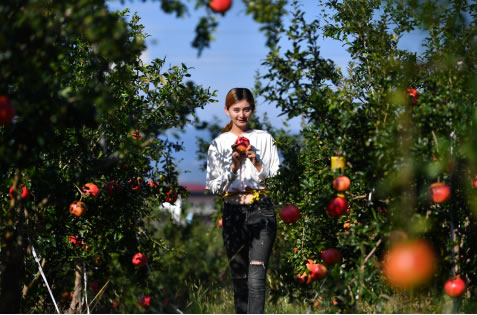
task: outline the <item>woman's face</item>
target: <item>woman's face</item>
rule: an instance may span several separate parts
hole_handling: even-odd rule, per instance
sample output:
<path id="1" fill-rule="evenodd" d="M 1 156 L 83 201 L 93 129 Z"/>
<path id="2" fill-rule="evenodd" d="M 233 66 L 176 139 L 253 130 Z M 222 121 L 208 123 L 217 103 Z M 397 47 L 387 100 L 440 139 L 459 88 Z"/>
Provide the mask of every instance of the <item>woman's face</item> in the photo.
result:
<path id="1" fill-rule="evenodd" d="M 233 125 L 243 130 L 247 128 L 250 119 L 253 113 L 252 107 L 246 100 L 242 100 L 230 106 L 229 108 L 225 107 L 225 111 L 232 121 Z"/>

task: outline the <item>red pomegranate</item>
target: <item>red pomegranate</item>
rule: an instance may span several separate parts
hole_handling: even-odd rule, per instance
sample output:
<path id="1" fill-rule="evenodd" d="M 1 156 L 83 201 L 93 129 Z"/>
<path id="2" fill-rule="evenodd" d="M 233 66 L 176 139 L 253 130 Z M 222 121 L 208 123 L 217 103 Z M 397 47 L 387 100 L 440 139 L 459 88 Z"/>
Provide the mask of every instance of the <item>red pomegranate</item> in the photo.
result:
<path id="1" fill-rule="evenodd" d="M 159 188 L 160 186 L 158 182 L 155 182 L 151 180 L 146 183 L 154 190 Z"/>
<path id="2" fill-rule="evenodd" d="M 316 264 L 313 260 L 309 259 L 308 260 L 308 264 L 307 262 L 306 266 L 311 273 L 311 276 L 312 280 L 320 280 L 324 278 L 326 276 L 327 272 L 327 268 L 322 264 Z"/>
<path id="3" fill-rule="evenodd" d="M 86 183 L 82 188 L 83 192 L 84 192 L 88 195 L 92 195 L 93 197 L 97 197 L 99 194 L 99 189 L 96 184 L 90 183 Z"/>
<path id="4" fill-rule="evenodd" d="M 85 203 L 81 201 L 74 201 L 70 204 L 69 211 L 69 212 L 73 215 L 77 217 L 83 216 L 86 211 L 87 211 L 87 207 Z"/>
<path id="5" fill-rule="evenodd" d="M 236 146 L 236 150 L 240 152 L 241 153 L 245 153 L 247 148 L 250 144 L 250 140 L 245 137 L 238 137 L 236 141 L 235 142 Z"/>
<path id="6" fill-rule="evenodd" d="M 22 189 L 21 198 L 22 200 L 28 198 L 30 195 L 30 193 L 27 187 L 22 184 L 21 184 L 18 186 Z M 14 197 L 13 192 L 14 194 L 14 186 L 12 185 L 9 190 L 9 195 L 12 200 Z"/>
<path id="7" fill-rule="evenodd" d="M 145 266 L 147 262 L 147 258 L 146 254 L 142 253 L 137 253 L 133 256 L 132 261 L 132 262 L 135 266 L 140 267 Z"/>
<path id="8" fill-rule="evenodd" d="M 113 195 L 113 194 L 121 191 L 122 190 L 117 180 L 111 180 L 105 187 L 105 192 L 109 195 Z"/>
<path id="9" fill-rule="evenodd" d="M 385 254 L 382 266 L 383 272 L 389 283 L 394 287 L 404 289 L 409 289 L 427 282 L 432 276 L 436 268 L 436 264 L 437 260 L 435 256 L 434 252 L 428 242 L 424 240 L 415 240 L 413 241 L 401 242 L 392 246 Z"/>
<path id="10" fill-rule="evenodd" d="M 346 176 L 338 176 L 333 182 L 333 187 L 336 191 L 341 193 L 344 192 L 349 189 L 351 183 L 349 178 Z"/>
<path id="11" fill-rule="evenodd" d="M 210 8 L 215 12 L 218 13 L 225 14 L 225 12 L 229 10 L 232 4 L 232 0 L 211 0 L 209 4 Z"/>
<path id="12" fill-rule="evenodd" d="M 170 189 L 167 193 L 166 191 L 165 202 L 170 203 L 175 203 L 177 201 L 179 194 L 172 189 Z"/>
<path id="13" fill-rule="evenodd" d="M 408 88 L 407 91 L 407 95 L 411 100 L 412 104 L 415 105 L 417 104 L 417 101 L 420 95 L 419 94 L 417 90 L 412 88 Z"/>
<path id="14" fill-rule="evenodd" d="M 288 223 L 293 223 L 297 221 L 299 219 L 300 215 L 300 211 L 298 207 L 292 204 L 291 205 L 287 205 L 282 208 L 279 213 L 279 215 L 284 222 L 290 224 Z"/>
<path id="15" fill-rule="evenodd" d="M 134 181 L 134 179 L 130 179 L 129 178 L 128 183 L 132 185 L 131 189 L 134 191 L 138 191 L 141 187 L 141 178 L 139 177 L 136 178 L 136 183 L 132 182 Z"/>
<path id="16" fill-rule="evenodd" d="M 348 203 L 346 199 L 343 197 L 334 197 L 336 198 L 332 199 L 327 208 L 329 215 L 335 217 L 343 215 L 347 211 L 348 207 Z"/>
<path id="17" fill-rule="evenodd" d="M 449 200 L 451 195 L 450 188 L 446 184 L 437 182 L 438 183 L 434 183 L 429 186 L 428 194 L 431 200 L 436 203 L 443 203 Z"/>
<path id="18" fill-rule="evenodd" d="M 311 275 L 304 272 L 304 273 L 300 275 L 301 274 L 296 274 L 294 277 L 295 280 L 300 284 L 309 284 L 311 281 L 312 280 Z"/>
<path id="19" fill-rule="evenodd" d="M 131 132 L 131 135 L 132 139 L 137 140 L 141 140 L 143 139 L 142 134 L 137 128 L 132 134 Z"/>
<path id="20" fill-rule="evenodd" d="M 145 307 L 146 308 L 150 307 L 151 303 L 151 297 L 149 296 L 143 296 L 140 301 L 141 306 Z"/>
<path id="21" fill-rule="evenodd" d="M 340 252 L 336 249 L 335 248 L 332 248 L 328 249 L 321 251 L 322 260 L 326 263 L 324 264 L 333 265 L 337 263 L 341 260 L 341 256 Z"/>
<path id="22" fill-rule="evenodd" d="M 455 276 L 457 277 L 453 277 L 447 280 L 445 284 L 444 289 L 447 294 L 452 297 L 457 297 L 461 295 L 465 292 L 466 286 L 465 282 L 460 278 L 460 275 Z"/>
<path id="23" fill-rule="evenodd" d="M 15 114 L 15 109 L 13 105 L 10 101 L 7 96 L 0 96 L 0 125 L 7 125 L 11 123 Z"/>

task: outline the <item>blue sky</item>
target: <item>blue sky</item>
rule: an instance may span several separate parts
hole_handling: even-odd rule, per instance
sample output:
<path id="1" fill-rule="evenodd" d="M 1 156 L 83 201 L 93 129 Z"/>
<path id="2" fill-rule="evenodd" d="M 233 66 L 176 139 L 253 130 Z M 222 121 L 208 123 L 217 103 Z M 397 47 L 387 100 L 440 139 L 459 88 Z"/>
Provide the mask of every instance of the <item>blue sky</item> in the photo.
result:
<path id="1" fill-rule="evenodd" d="M 189 11 L 189 16 L 180 19 L 163 13 L 158 2 L 149 1 L 143 2 L 139 1 L 127 2 L 122 4 L 118 1 L 109 1 L 109 7 L 113 10 L 129 8 L 132 13 L 136 12 L 141 18 L 140 23 L 145 26 L 145 32 L 151 36 L 146 40 L 147 48 L 142 57 L 146 62 L 156 58 L 166 58 L 166 66 L 180 65 L 182 63 L 194 68 L 190 70 L 191 78 L 194 82 L 217 91 L 217 98 L 219 102 L 209 104 L 203 109 L 198 109 L 196 113 L 201 120 L 210 121 L 214 116 L 218 117 L 220 123 L 224 125 L 229 121 L 223 110 L 226 93 L 233 87 L 246 87 L 252 89 L 254 85 L 254 77 L 267 53 L 265 45 L 265 37 L 259 30 L 259 25 L 253 21 L 252 17 L 245 14 L 245 7 L 241 0 L 235 0 L 230 10 L 223 16 L 219 15 L 219 25 L 218 32 L 214 34 L 215 40 L 211 43 L 211 47 L 203 51 L 201 57 L 197 57 L 197 50 L 190 46 L 195 34 L 194 30 L 200 16 L 205 14 L 205 7 L 195 11 L 192 7 Z M 181 137 L 186 151 L 175 154 L 181 170 L 179 180 L 181 184 L 188 183 L 205 183 L 205 173 L 199 170 L 199 165 L 203 163 L 196 160 L 196 136 L 208 136 L 207 132 L 199 132 L 190 126 Z M 322 56 L 333 60 L 336 64 L 344 69 L 350 59 L 348 54 L 339 42 L 327 39 L 320 42 Z M 256 95 L 257 110 L 256 115 L 261 116 L 266 112 L 273 124 L 283 124 L 282 118 L 278 117 L 280 111 L 270 104 L 264 103 L 260 96 Z M 303 1 L 303 8 L 309 18 L 315 18 L 319 11 L 315 1 Z M 409 40 L 404 41 L 404 45 L 411 50 L 418 50 L 419 41 Z M 289 122 L 292 132 L 299 132 L 300 119 L 295 119 Z"/>

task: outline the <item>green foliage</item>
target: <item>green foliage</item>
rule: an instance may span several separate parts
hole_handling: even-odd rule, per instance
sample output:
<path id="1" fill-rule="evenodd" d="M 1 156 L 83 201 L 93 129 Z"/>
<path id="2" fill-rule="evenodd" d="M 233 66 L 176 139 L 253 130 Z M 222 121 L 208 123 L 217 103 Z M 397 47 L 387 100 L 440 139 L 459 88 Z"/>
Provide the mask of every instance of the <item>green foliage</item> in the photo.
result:
<path id="1" fill-rule="evenodd" d="M 320 1 L 321 14 L 313 20 L 307 20 L 299 2 L 295 0 L 288 24 L 280 23 L 269 43 L 269 52 L 264 62 L 265 70 L 257 79 L 255 93 L 276 106 L 289 118 L 302 117 L 303 125 L 299 135 L 293 135 L 281 128 L 267 124 L 254 126 L 272 132 L 283 160 L 279 175 L 267 181 L 278 210 L 285 204 L 296 204 L 301 210 L 301 219 L 293 225 L 287 225 L 281 221 L 269 272 L 272 300 L 276 301 L 285 296 L 310 303 L 318 298 L 326 312 L 427 312 L 457 311 L 458 300 L 447 299 L 441 302 L 445 280 L 459 272 L 468 282 L 467 298 L 473 295 L 475 268 L 472 263 L 477 257 L 474 251 L 477 205 L 475 191 L 471 183 L 477 172 L 475 126 L 476 122 L 475 67 L 475 4 L 465 1 L 448 2 L 412 1 Z M 439 261 L 438 269 L 428 284 L 411 292 L 399 292 L 390 287 L 381 272 L 381 263 L 386 250 L 391 247 L 388 237 L 392 230 L 403 230 L 411 239 L 424 238 L 431 241 Z M 339 265 L 329 266 L 326 280 L 301 286 L 293 280 L 295 275 L 305 272 L 307 259 L 321 260 L 320 252 L 327 248 L 339 248 L 343 258 Z M 350 212 L 338 217 L 331 217 L 327 212 L 327 205 L 336 194 L 332 187 L 333 179 L 342 173 L 351 179 L 351 188 L 345 193 Z M 318 44 L 320 36 L 341 41 L 352 59 L 345 72 L 336 66 L 332 60 L 322 58 Z M 432 203 L 428 196 L 428 186 L 439 181 L 451 186 L 451 201 L 441 205 Z M 416 30 L 426 34 L 422 52 L 411 52 L 400 48 L 400 43 Z M 331 169 L 330 158 L 336 155 L 346 158 L 345 170 Z M 466 299 L 459 307 L 466 311 L 475 304 L 475 299 Z M 413 99 L 407 89 L 417 89 L 419 98 Z M 205 153 L 207 141 L 202 141 L 201 150 Z"/>
<path id="2" fill-rule="evenodd" d="M 165 245 L 141 234 L 154 209 L 175 193 L 187 197 L 186 190 L 178 185 L 178 173 L 171 153 L 182 149 L 180 144 L 170 141 L 164 132 L 171 128 L 181 128 L 190 122 L 195 110 L 212 101 L 213 93 L 191 82 L 184 82 L 190 77 L 186 64 L 163 69 L 164 60 L 157 59 L 146 65 L 140 60 L 145 34 L 137 16 L 132 16 L 127 23 L 124 17 L 129 12 L 113 13 L 107 11 L 102 1 L 89 1 L 53 3 L 49 1 L 32 1 L 21 4 L 7 2 L 0 5 L 3 20 L 2 73 L 1 94 L 8 96 L 17 107 L 17 116 L 12 124 L 0 128 L 0 174 L 2 211 L 0 219 L 2 268 L 2 308 L 9 312 L 55 312 L 51 300 L 35 276 L 38 267 L 31 256 L 31 247 L 35 246 L 37 254 L 46 260 L 45 270 L 55 296 L 73 290 L 75 266 L 84 267 L 116 289 L 116 277 L 124 283 L 139 283 L 126 292 L 121 285 L 119 291 L 137 300 L 137 290 L 147 278 L 146 268 L 133 272 L 132 257 L 136 252 L 144 252 L 153 259 Z M 32 196 L 25 200 L 8 197 L 8 187 L 22 183 L 28 187 Z M 72 216 L 68 210 L 73 200 L 84 200 L 88 209 L 82 217 Z M 85 194 L 81 188 L 87 183 L 95 183 L 101 191 L 97 198 Z M 111 180 L 118 183 L 119 191 L 108 195 L 104 188 Z M 30 285 L 20 304 L 21 287 Z M 75 236 L 80 244 L 73 245 L 68 236 Z M 70 311 L 78 312 L 80 306 L 71 306 Z M 96 265 L 98 256 L 102 263 Z"/>
<path id="3" fill-rule="evenodd" d="M 292 203 L 299 206 L 302 217 L 294 226 L 281 225 L 282 232 L 277 243 L 281 253 L 271 270 L 281 284 L 272 288 L 278 294 L 307 295 L 310 289 L 306 287 L 298 291 L 290 282 L 294 275 L 305 271 L 306 258 L 320 260 L 320 251 L 332 247 L 339 248 L 343 256 L 341 265 L 330 268 L 326 282 L 312 285 L 313 290 L 320 286 L 320 294 L 341 297 L 343 309 L 356 312 L 365 311 L 365 305 L 384 303 L 385 296 L 392 295 L 380 272 L 380 261 L 388 245 L 387 236 L 392 229 L 404 230 L 413 238 L 426 238 L 432 241 L 440 260 L 439 271 L 431 281 L 439 289 L 455 270 L 453 266 L 457 265 L 461 274 L 469 280 L 475 272 L 473 265 L 463 261 L 474 261 L 473 245 L 475 223 L 468 201 L 471 194 L 470 182 L 475 173 L 475 136 L 472 128 L 476 105 L 475 90 L 468 85 L 475 81 L 475 18 L 475 6 L 462 1 L 441 6 L 433 21 L 424 20 L 413 7 L 392 1 L 323 1 L 322 23 L 305 21 L 300 5 L 295 3 L 290 26 L 281 30 L 292 47 L 284 52 L 278 44 L 271 48 L 264 65 L 268 68 L 260 77 L 258 93 L 280 108 L 291 118 L 300 115 L 308 121 L 301 133 L 303 139 L 298 146 L 280 146 L 281 152 L 290 152 L 292 159 L 285 158 L 281 173 L 268 183 L 277 205 Z M 339 172 L 330 169 L 330 159 L 335 153 L 346 158 L 345 173 L 353 183 L 346 194 L 351 212 L 338 218 L 330 217 L 325 208 L 335 193 L 330 185 Z M 320 58 L 317 40 L 321 31 L 324 36 L 343 42 L 352 59 L 345 75 L 331 61 Z M 419 55 L 398 48 L 399 40 L 407 33 L 424 25 L 428 36 L 424 43 L 425 51 Z M 430 204 L 426 190 L 432 182 L 440 180 L 450 185 L 453 197 L 450 203 L 442 206 Z M 416 103 L 406 95 L 408 87 L 418 89 L 420 96 Z M 453 244 L 460 244 L 460 260 L 453 254 Z M 351 229 L 342 228 L 349 221 Z M 433 163 L 433 155 L 439 164 Z M 454 242 L 452 231 L 457 235 Z"/>

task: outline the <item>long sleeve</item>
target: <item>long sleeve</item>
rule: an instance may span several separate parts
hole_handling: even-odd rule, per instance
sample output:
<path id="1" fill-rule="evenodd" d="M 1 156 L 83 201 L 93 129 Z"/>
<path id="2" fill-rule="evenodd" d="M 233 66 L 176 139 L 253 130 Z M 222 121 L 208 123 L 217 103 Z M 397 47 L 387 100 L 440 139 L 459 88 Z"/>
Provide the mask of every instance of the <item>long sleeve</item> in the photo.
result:
<path id="1" fill-rule="evenodd" d="M 266 141 L 265 148 L 266 152 L 265 156 L 262 161 L 262 170 L 258 173 L 258 177 L 262 180 L 276 175 L 279 169 L 280 162 L 277 148 L 271 135 L 266 135 L 268 136 Z"/>
<path id="2" fill-rule="evenodd" d="M 248 158 L 242 156 L 242 162 L 240 167 L 235 174 L 231 169 L 232 159 L 232 146 L 238 136 L 229 132 L 221 134 L 212 141 L 209 147 L 208 153 L 206 183 L 206 189 L 213 194 L 219 195 L 228 192 L 244 192 L 247 188 L 258 189 L 262 189 L 267 188 L 261 183 L 265 179 L 276 175 L 279 169 L 279 158 L 277 149 L 272 136 L 266 132 L 261 130 L 249 130 L 241 135 L 248 138 L 256 154 L 257 159 L 263 164 L 260 173 Z"/>
<path id="3" fill-rule="evenodd" d="M 233 172 L 230 166 L 230 163 L 227 163 L 228 159 L 222 154 L 218 150 L 216 141 L 213 141 L 208 150 L 207 172 L 206 179 L 206 188 L 213 194 L 221 194 L 225 192 L 233 181 L 237 178 L 237 174 Z"/>

